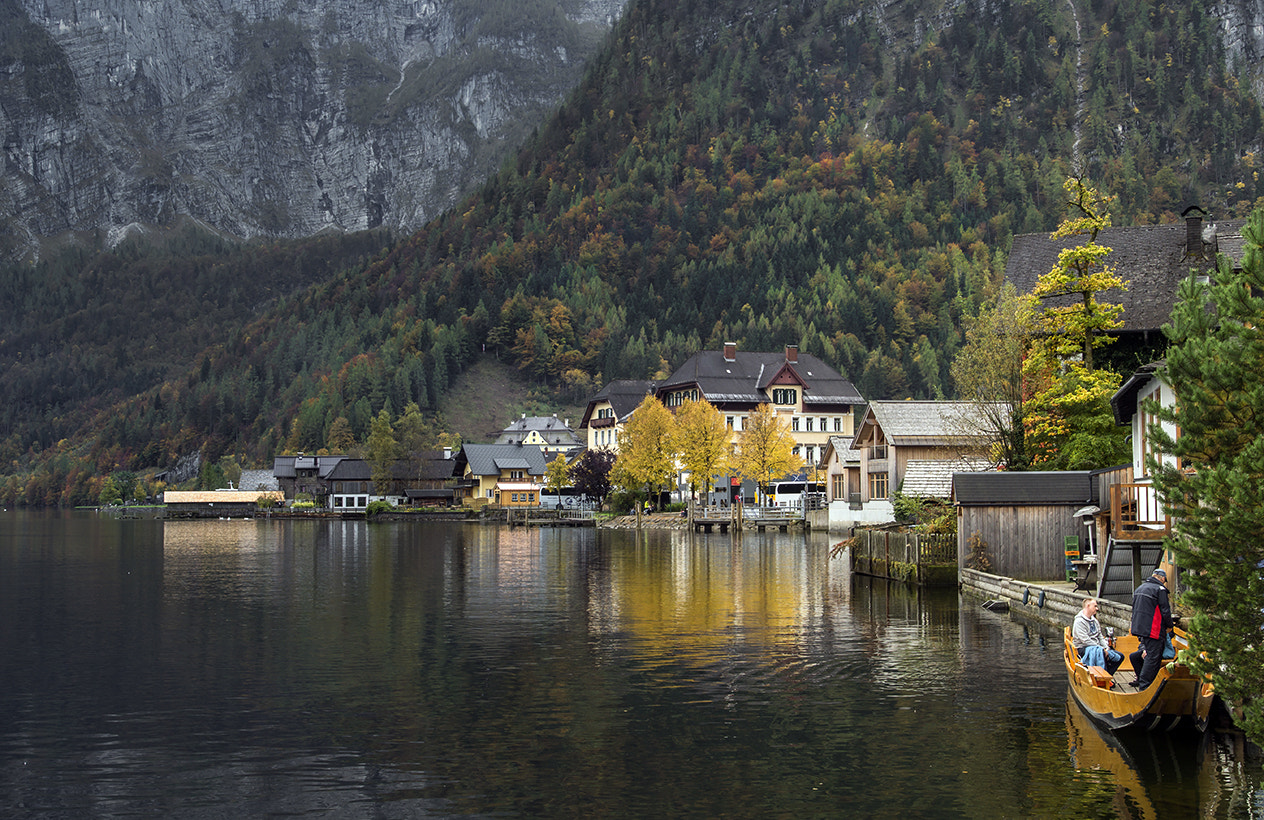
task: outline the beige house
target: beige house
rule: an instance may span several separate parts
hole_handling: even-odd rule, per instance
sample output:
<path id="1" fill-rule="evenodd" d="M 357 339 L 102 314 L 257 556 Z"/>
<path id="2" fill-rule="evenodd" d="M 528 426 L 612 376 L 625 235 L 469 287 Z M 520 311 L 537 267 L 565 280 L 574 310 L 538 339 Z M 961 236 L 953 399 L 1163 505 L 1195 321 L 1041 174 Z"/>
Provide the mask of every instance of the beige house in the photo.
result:
<path id="1" fill-rule="evenodd" d="M 578 429 L 581 437 L 585 440 L 586 447 L 591 450 L 604 449 L 618 453 L 618 435 L 628 418 L 646 396 L 654 393 L 657 383 L 649 380 L 615 380 L 606 385 L 603 389 L 590 399 Z"/>
<path id="2" fill-rule="evenodd" d="M 520 444 L 466 444 L 456 456 L 454 474 L 458 476 L 457 484 L 460 501 L 467 506 L 500 505 L 504 506 L 539 505 L 543 482 L 549 458 L 540 447 Z"/>
<path id="3" fill-rule="evenodd" d="M 839 452 L 841 442 L 832 442 L 826 467 L 831 529 L 844 529 L 857 524 L 874 524 L 894 521 L 894 493 L 949 499 L 951 492 L 951 475 L 955 472 L 970 472 L 994 468 L 991 458 L 993 437 L 986 432 L 977 403 L 944 401 L 871 401 L 849 447 L 855 454 L 844 458 Z"/>
<path id="4" fill-rule="evenodd" d="M 836 370 L 810 354 L 801 354 L 796 346 L 786 346 L 783 352 L 739 352 L 735 343 L 728 342 L 722 350 L 697 352 L 658 387 L 657 396 L 671 410 L 689 400 L 706 399 L 724 415 L 727 425 L 736 434 L 743 430 L 747 419 L 759 405 L 771 405 L 778 417 L 784 421 L 796 443 L 796 451 L 810 467 L 820 460 L 832 436 L 850 436 L 853 431 L 855 409 L 865 403 L 856 388 Z"/>

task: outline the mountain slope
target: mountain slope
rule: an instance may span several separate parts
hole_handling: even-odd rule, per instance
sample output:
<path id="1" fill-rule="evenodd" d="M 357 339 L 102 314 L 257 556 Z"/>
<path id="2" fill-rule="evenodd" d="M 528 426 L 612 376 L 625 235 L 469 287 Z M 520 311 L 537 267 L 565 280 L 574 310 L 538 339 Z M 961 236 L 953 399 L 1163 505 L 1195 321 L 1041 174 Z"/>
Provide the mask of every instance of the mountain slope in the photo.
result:
<path id="1" fill-rule="evenodd" d="M 1078 171 L 1120 198 L 1114 213 L 1119 224 L 1173 220 L 1185 205 L 1197 202 L 1216 216 L 1244 214 L 1264 192 L 1256 172 L 1262 116 L 1249 79 L 1229 72 L 1255 45 L 1226 35 L 1242 31 L 1251 3 L 1182 7 L 1132 1 L 1054 8 L 1044 3 L 824 0 L 771 6 L 755 0 L 633 2 L 581 84 L 551 120 L 478 193 L 364 264 L 296 295 L 208 354 L 202 367 L 92 421 L 37 462 L 63 465 L 39 480 L 34 496 L 91 491 L 91 474 L 162 465 L 193 449 L 263 461 L 282 448 L 316 449 L 339 417 L 360 437 L 380 408 L 398 414 L 409 400 L 434 413 L 461 370 L 487 350 L 574 402 L 612 377 L 646 377 L 669 370 L 695 350 L 733 340 L 745 349 L 774 349 L 790 342 L 840 368 L 868 398 L 953 395 L 947 367 L 960 341 L 959 323 L 992 293 L 1013 233 L 1051 229 L 1065 213 L 1061 184 Z M 20 439 L 8 439 L 4 455 L 21 473 L 34 458 Z M 31 481 L 14 476 L 6 487 L 27 491 Z"/>
<path id="2" fill-rule="evenodd" d="M 578 81 L 583 67 L 621 11 L 622 0 L 431 0 L 423 3 L 383 0 L 337 3 L 309 0 L 298 3 L 189 0 L 107 0 L 87 8 L 71 0 L 0 0 L 0 124 L 5 134 L 6 160 L 0 182 L 0 257 L 32 251 L 43 239 L 69 231 L 104 230 L 116 238 L 134 223 L 169 226 L 185 214 L 235 237 L 303 237 L 325 230 L 414 229 L 441 212 L 488 175 Z"/>

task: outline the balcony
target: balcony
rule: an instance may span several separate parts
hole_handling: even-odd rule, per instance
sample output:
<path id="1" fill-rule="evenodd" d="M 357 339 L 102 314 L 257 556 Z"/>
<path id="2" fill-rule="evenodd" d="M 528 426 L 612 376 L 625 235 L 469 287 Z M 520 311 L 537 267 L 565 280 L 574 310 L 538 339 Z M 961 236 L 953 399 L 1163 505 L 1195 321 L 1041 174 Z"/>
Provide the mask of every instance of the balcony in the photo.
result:
<path id="1" fill-rule="evenodd" d="M 1118 541 L 1159 541 L 1171 533 L 1171 519 L 1163 510 L 1153 486 L 1149 484 L 1123 483 L 1110 486 L 1111 535 Z"/>

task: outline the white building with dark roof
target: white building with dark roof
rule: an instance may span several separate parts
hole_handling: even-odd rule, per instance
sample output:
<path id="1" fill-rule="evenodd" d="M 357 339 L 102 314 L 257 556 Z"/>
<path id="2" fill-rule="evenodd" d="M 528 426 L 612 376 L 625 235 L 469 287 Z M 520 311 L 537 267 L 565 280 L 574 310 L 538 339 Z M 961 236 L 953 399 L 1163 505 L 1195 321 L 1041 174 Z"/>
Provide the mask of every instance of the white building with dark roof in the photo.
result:
<path id="1" fill-rule="evenodd" d="M 529 445 L 538 447 L 550 454 L 565 453 L 584 447 L 584 440 L 569 427 L 569 420 L 560 420 L 555 414 L 551 416 L 526 416 L 525 414 L 505 428 L 495 443 L 498 444 Z"/>
<path id="2" fill-rule="evenodd" d="M 796 346 L 787 346 L 783 352 L 771 353 L 738 351 L 736 343 L 729 342 L 722 350 L 697 352 L 657 388 L 657 396 L 667 407 L 674 408 L 691 399 L 706 399 L 723 414 L 730 429 L 737 433 L 743 429 L 747 418 L 760 404 L 770 404 L 789 429 L 798 446 L 798 453 L 810 465 L 816 464 L 832 436 L 853 434 L 855 410 L 865 402 L 854 386 L 836 370 L 812 355 L 800 353 Z"/>

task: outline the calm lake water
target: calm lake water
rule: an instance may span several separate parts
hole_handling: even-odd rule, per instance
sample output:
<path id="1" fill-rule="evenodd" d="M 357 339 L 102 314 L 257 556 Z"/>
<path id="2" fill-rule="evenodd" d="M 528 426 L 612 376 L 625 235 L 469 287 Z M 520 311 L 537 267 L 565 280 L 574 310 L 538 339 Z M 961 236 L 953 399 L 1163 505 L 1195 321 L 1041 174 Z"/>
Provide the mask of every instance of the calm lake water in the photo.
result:
<path id="1" fill-rule="evenodd" d="M 1148 736 L 1119 747 L 1092 728 L 1068 701 L 1058 635 L 960 602 L 955 590 L 924 593 L 850 574 L 825 536 L 567 530 L 350 522 L 116 520 L 84 512 L 0 513 L 0 816 L 9 817 L 642 817 L 1264 817 L 1259 761 L 1242 762 L 1222 740 Z"/>

